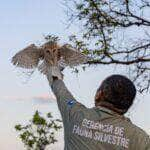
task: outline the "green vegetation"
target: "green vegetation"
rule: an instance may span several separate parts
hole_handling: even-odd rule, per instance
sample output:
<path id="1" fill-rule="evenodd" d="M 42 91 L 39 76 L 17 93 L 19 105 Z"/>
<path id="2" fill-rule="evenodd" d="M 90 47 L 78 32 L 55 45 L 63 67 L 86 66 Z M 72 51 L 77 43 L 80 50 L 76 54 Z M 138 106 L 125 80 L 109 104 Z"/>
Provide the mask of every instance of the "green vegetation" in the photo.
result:
<path id="1" fill-rule="evenodd" d="M 130 77 L 137 85 L 139 92 L 148 91 L 150 84 L 150 24 L 150 20 L 149 16 L 150 12 L 150 1 L 148 0 L 93 0 L 77 0 L 79 1 L 71 0 L 64 0 L 67 12 L 68 20 L 68 24 L 70 27 L 73 23 L 77 26 L 79 23 L 80 32 L 74 35 L 70 36 L 70 40 L 75 47 L 80 50 L 85 54 L 94 58 L 87 64 L 94 65 L 119 65 L 119 69 L 122 65 L 124 67 L 126 72 L 128 72 Z"/>
<path id="2" fill-rule="evenodd" d="M 54 120 L 51 114 L 52 113 L 47 113 L 47 115 L 45 118 L 41 116 L 39 112 L 37 111 L 36 111 L 32 118 L 27 125 L 23 125 L 19 124 L 15 126 L 16 132 L 17 130 L 19 132 L 19 136 L 22 141 L 27 149 L 28 150 L 44 150 L 48 144 L 53 144 L 56 142 L 57 142 L 55 135 L 57 131 L 58 132 L 62 127 L 61 124 L 61 120 L 57 119 Z"/>

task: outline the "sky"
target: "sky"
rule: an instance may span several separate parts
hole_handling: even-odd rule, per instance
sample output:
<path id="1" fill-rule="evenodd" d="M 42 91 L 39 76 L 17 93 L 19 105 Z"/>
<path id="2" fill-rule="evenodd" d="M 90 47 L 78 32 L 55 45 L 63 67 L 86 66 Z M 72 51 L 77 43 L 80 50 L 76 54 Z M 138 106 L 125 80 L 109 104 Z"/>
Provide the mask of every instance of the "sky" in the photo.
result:
<path id="1" fill-rule="evenodd" d="M 60 43 L 66 43 L 70 34 L 78 34 L 80 27 L 74 25 L 68 29 L 66 24 L 67 20 L 62 2 L 62 0 L 52 1 L 54 0 L 17 0 L 11 1 L 6 0 L 0 2 L 0 75 L 0 117 L 1 121 L 0 126 L 0 150 L 9 150 L 11 146 L 11 150 L 24 150 L 23 145 L 17 137 L 17 134 L 14 130 L 14 125 L 18 123 L 25 123 L 30 119 L 35 110 L 38 110 L 43 113 L 51 111 L 56 118 L 61 118 L 57 107 L 55 98 L 48 85 L 46 78 L 37 71 L 29 78 L 18 69 L 15 68 L 11 63 L 11 57 L 17 52 L 28 45 L 33 43 L 38 44 L 43 42 L 44 35 L 51 34 L 59 36 L 61 40 Z M 64 80 L 68 88 L 79 101 L 89 107 L 94 107 L 94 95 L 97 88 L 103 79 L 109 75 L 114 73 L 127 74 L 125 70 L 121 67 L 103 66 L 87 68 L 85 72 L 79 67 L 81 73 L 77 74 L 73 73 L 69 68 L 64 70 Z M 150 102 L 150 94 L 146 94 L 144 95 L 137 95 L 134 106 L 132 107 L 127 115 L 134 123 L 143 129 L 148 133 L 150 133 L 150 116 L 148 118 Z M 61 132 L 58 136 L 60 144 L 54 145 L 52 149 L 63 149 L 63 137 Z"/>

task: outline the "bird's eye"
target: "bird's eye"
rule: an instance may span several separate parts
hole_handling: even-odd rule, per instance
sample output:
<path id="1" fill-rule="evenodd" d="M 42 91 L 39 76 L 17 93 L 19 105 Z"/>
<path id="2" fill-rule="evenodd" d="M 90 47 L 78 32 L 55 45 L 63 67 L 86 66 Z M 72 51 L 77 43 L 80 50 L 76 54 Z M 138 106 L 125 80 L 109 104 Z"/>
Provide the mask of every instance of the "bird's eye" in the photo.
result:
<path id="1" fill-rule="evenodd" d="M 53 52 L 56 52 L 56 49 L 53 49 Z"/>
<path id="2" fill-rule="evenodd" d="M 46 53 L 50 54 L 50 51 L 48 50 L 46 50 Z"/>

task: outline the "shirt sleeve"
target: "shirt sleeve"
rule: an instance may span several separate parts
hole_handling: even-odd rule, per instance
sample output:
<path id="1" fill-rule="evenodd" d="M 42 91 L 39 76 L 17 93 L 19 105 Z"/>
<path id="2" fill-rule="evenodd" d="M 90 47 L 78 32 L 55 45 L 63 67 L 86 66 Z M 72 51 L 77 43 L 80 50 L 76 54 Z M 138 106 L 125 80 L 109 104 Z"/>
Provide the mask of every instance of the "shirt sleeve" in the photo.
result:
<path id="1" fill-rule="evenodd" d="M 52 85 L 52 90 L 54 93 L 57 99 L 57 103 L 64 123 L 68 123 L 69 120 L 72 120 L 77 118 L 81 118 L 81 116 L 79 115 L 83 114 L 83 113 L 86 109 L 86 107 L 77 101 L 67 88 L 64 83 L 63 81 L 58 79 L 59 80 L 55 80 Z M 81 113 L 78 112 L 83 112 Z"/>
<path id="2" fill-rule="evenodd" d="M 146 146 L 145 150 L 150 150 L 150 137 L 148 135 L 146 142 Z"/>

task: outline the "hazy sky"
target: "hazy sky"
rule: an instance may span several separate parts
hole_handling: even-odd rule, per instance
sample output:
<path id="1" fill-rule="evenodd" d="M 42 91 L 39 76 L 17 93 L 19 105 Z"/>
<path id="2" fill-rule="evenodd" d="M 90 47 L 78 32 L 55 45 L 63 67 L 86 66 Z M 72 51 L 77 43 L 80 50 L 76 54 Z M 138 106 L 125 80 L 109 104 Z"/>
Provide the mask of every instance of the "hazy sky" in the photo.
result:
<path id="1" fill-rule="evenodd" d="M 23 75 L 19 70 L 16 70 L 14 66 L 11 65 L 10 61 L 12 56 L 19 50 L 23 48 L 32 43 L 38 44 L 43 41 L 43 36 L 49 33 L 57 35 L 61 38 L 62 43 L 66 42 L 68 35 L 72 34 L 77 33 L 79 27 L 73 26 L 67 30 L 65 22 L 66 18 L 64 11 L 64 7 L 61 0 L 53 1 L 55 0 L 17 0 L 11 1 L 6 0 L 0 2 L 0 68 L 0 116 L 1 120 L 0 129 L 0 150 L 9 150 L 11 145 L 11 149 L 18 150 L 16 149 L 22 150 L 22 145 L 17 141 L 15 136 L 17 135 L 13 129 L 14 124 L 18 122 L 23 122 L 24 120 L 28 120 L 35 110 L 38 109 L 42 112 L 46 112 L 50 111 L 54 112 L 54 115 L 59 117 L 59 113 L 57 109 L 55 100 L 53 100 L 53 96 L 47 83 L 46 79 L 37 72 L 34 73 L 29 81 L 25 82 L 28 78 Z M 112 66 L 108 67 L 104 66 L 96 67 L 88 69 L 84 72 L 83 71 L 78 75 L 74 74 L 68 69 L 64 71 L 65 77 L 65 82 L 70 90 L 75 96 L 80 101 L 87 106 L 90 107 L 94 106 L 93 96 L 96 90 L 99 85 L 104 78 L 113 73 L 117 73 L 126 74 L 120 67 L 113 68 Z M 150 95 L 143 96 L 137 96 L 135 104 L 128 115 L 134 123 L 141 127 L 149 133 L 150 119 L 147 115 L 150 113 L 149 109 L 150 103 Z"/>

